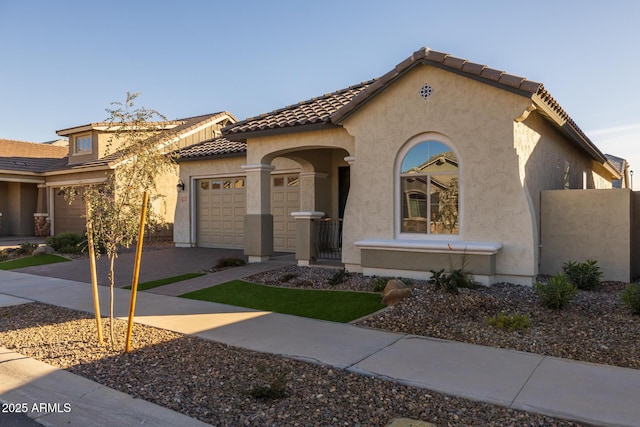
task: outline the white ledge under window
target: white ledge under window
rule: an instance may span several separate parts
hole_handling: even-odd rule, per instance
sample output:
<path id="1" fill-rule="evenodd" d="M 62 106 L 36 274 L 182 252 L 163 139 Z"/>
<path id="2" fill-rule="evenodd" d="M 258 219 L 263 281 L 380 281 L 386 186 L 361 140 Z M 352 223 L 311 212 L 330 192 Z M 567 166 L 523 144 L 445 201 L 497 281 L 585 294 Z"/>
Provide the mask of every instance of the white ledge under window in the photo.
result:
<path id="1" fill-rule="evenodd" d="M 356 246 L 362 249 L 387 250 L 434 253 L 448 253 L 476 255 L 492 255 L 497 253 L 502 248 L 502 244 L 497 242 L 457 241 L 448 242 L 443 240 L 416 240 L 394 239 L 366 239 L 354 242 Z"/>

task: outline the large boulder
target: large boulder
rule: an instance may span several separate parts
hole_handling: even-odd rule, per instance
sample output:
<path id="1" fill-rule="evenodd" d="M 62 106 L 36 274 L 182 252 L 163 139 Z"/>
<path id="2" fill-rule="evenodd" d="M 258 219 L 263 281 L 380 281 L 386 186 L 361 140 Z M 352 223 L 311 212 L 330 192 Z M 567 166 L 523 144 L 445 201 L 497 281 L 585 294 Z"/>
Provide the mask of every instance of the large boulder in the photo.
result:
<path id="1" fill-rule="evenodd" d="M 49 246 L 45 245 L 41 245 L 33 251 L 32 255 L 35 256 L 54 253 L 54 249 Z"/>
<path id="2" fill-rule="evenodd" d="M 382 303 L 388 306 L 392 306 L 397 304 L 407 297 L 411 295 L 411 291 L 401 280 L 393 279 L 388 281 L 386 286 L 382 293 L 383 298 Z"/>

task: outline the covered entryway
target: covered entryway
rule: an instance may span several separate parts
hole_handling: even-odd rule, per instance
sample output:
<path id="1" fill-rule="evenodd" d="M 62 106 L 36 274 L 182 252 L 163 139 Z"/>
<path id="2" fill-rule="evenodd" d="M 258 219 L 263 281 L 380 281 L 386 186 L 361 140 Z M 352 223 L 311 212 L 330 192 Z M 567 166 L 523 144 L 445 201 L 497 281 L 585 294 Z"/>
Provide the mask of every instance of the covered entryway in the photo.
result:
<path id="1" fill-rule="evenodd" d="M 230 178 L 213 178 L 197 180 L 197 245 L 204 247 L 242 248 L 244 243 L 244 217 L 246 209 L 245 177 L 232 177 Z"/>

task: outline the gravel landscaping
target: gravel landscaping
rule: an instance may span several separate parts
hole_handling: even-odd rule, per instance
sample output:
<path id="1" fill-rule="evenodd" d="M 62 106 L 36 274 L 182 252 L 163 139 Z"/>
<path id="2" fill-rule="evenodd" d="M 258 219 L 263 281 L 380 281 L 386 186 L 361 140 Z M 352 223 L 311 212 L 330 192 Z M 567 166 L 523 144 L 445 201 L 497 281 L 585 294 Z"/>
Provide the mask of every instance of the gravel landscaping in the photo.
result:
<path id="1" fill-rule="evenodd" d="M 90 314 L 34 303 L 28 305 L 0 308 L 0 345 L 135 396 L 142 398 L 218 426 L 385 426 L 394 418 L 405 417 L 431 422 L 439 426 L 576 426 L 581 424 L 450 396 L 331 368 L 236 348 L 141 325 L 135 325 L 132 354 L 122 354 L 123 341 L 115 349 L 95 343 L 95 321 Z M 623 284 L 608 283 L 597 293 L 581 292 L 566 310 L 558 312 L 538 307 L 533 289 L 517 286 L 501 285 L 475 290 L 462 289 L 459 295 L 446 294 L 423 282 L 412 281 L 410 298 L 358 322 L 363 326 L 527 351 L 579 360 L 639 368 L 640 317 L 630 315 L 620 299 Z M 350 273 L 341 284 L 329 285 L 337 270 L 290 267 L 254 276 L 249 280 L 283 286 L 372 291 L 377 280 Z M 532 326 L 527 332 L 509 332 L 486 326 L 486 319 L 501 313 L 527 314 Z M 255 398 L 250 391 L 270 385 L 282 385 L 285 396 L 277 399 Z M 114 325 L 117 337 L 125 337 L 126 322 L 116 320 Z"/>

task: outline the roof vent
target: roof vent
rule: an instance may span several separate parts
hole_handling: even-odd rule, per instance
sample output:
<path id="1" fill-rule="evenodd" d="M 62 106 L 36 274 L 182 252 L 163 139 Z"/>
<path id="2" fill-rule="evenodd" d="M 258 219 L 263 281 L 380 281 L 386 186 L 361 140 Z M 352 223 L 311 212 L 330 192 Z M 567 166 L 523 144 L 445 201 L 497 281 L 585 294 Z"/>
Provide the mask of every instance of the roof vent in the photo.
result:
<path id="1" fill-rule="evenodd" d="M 425 99 L 425 100 L 431 95 L 433 91 L 432 87 L 427 84 L 425 84 L 421 89 L 419 93 L 421 97 Z"/>

